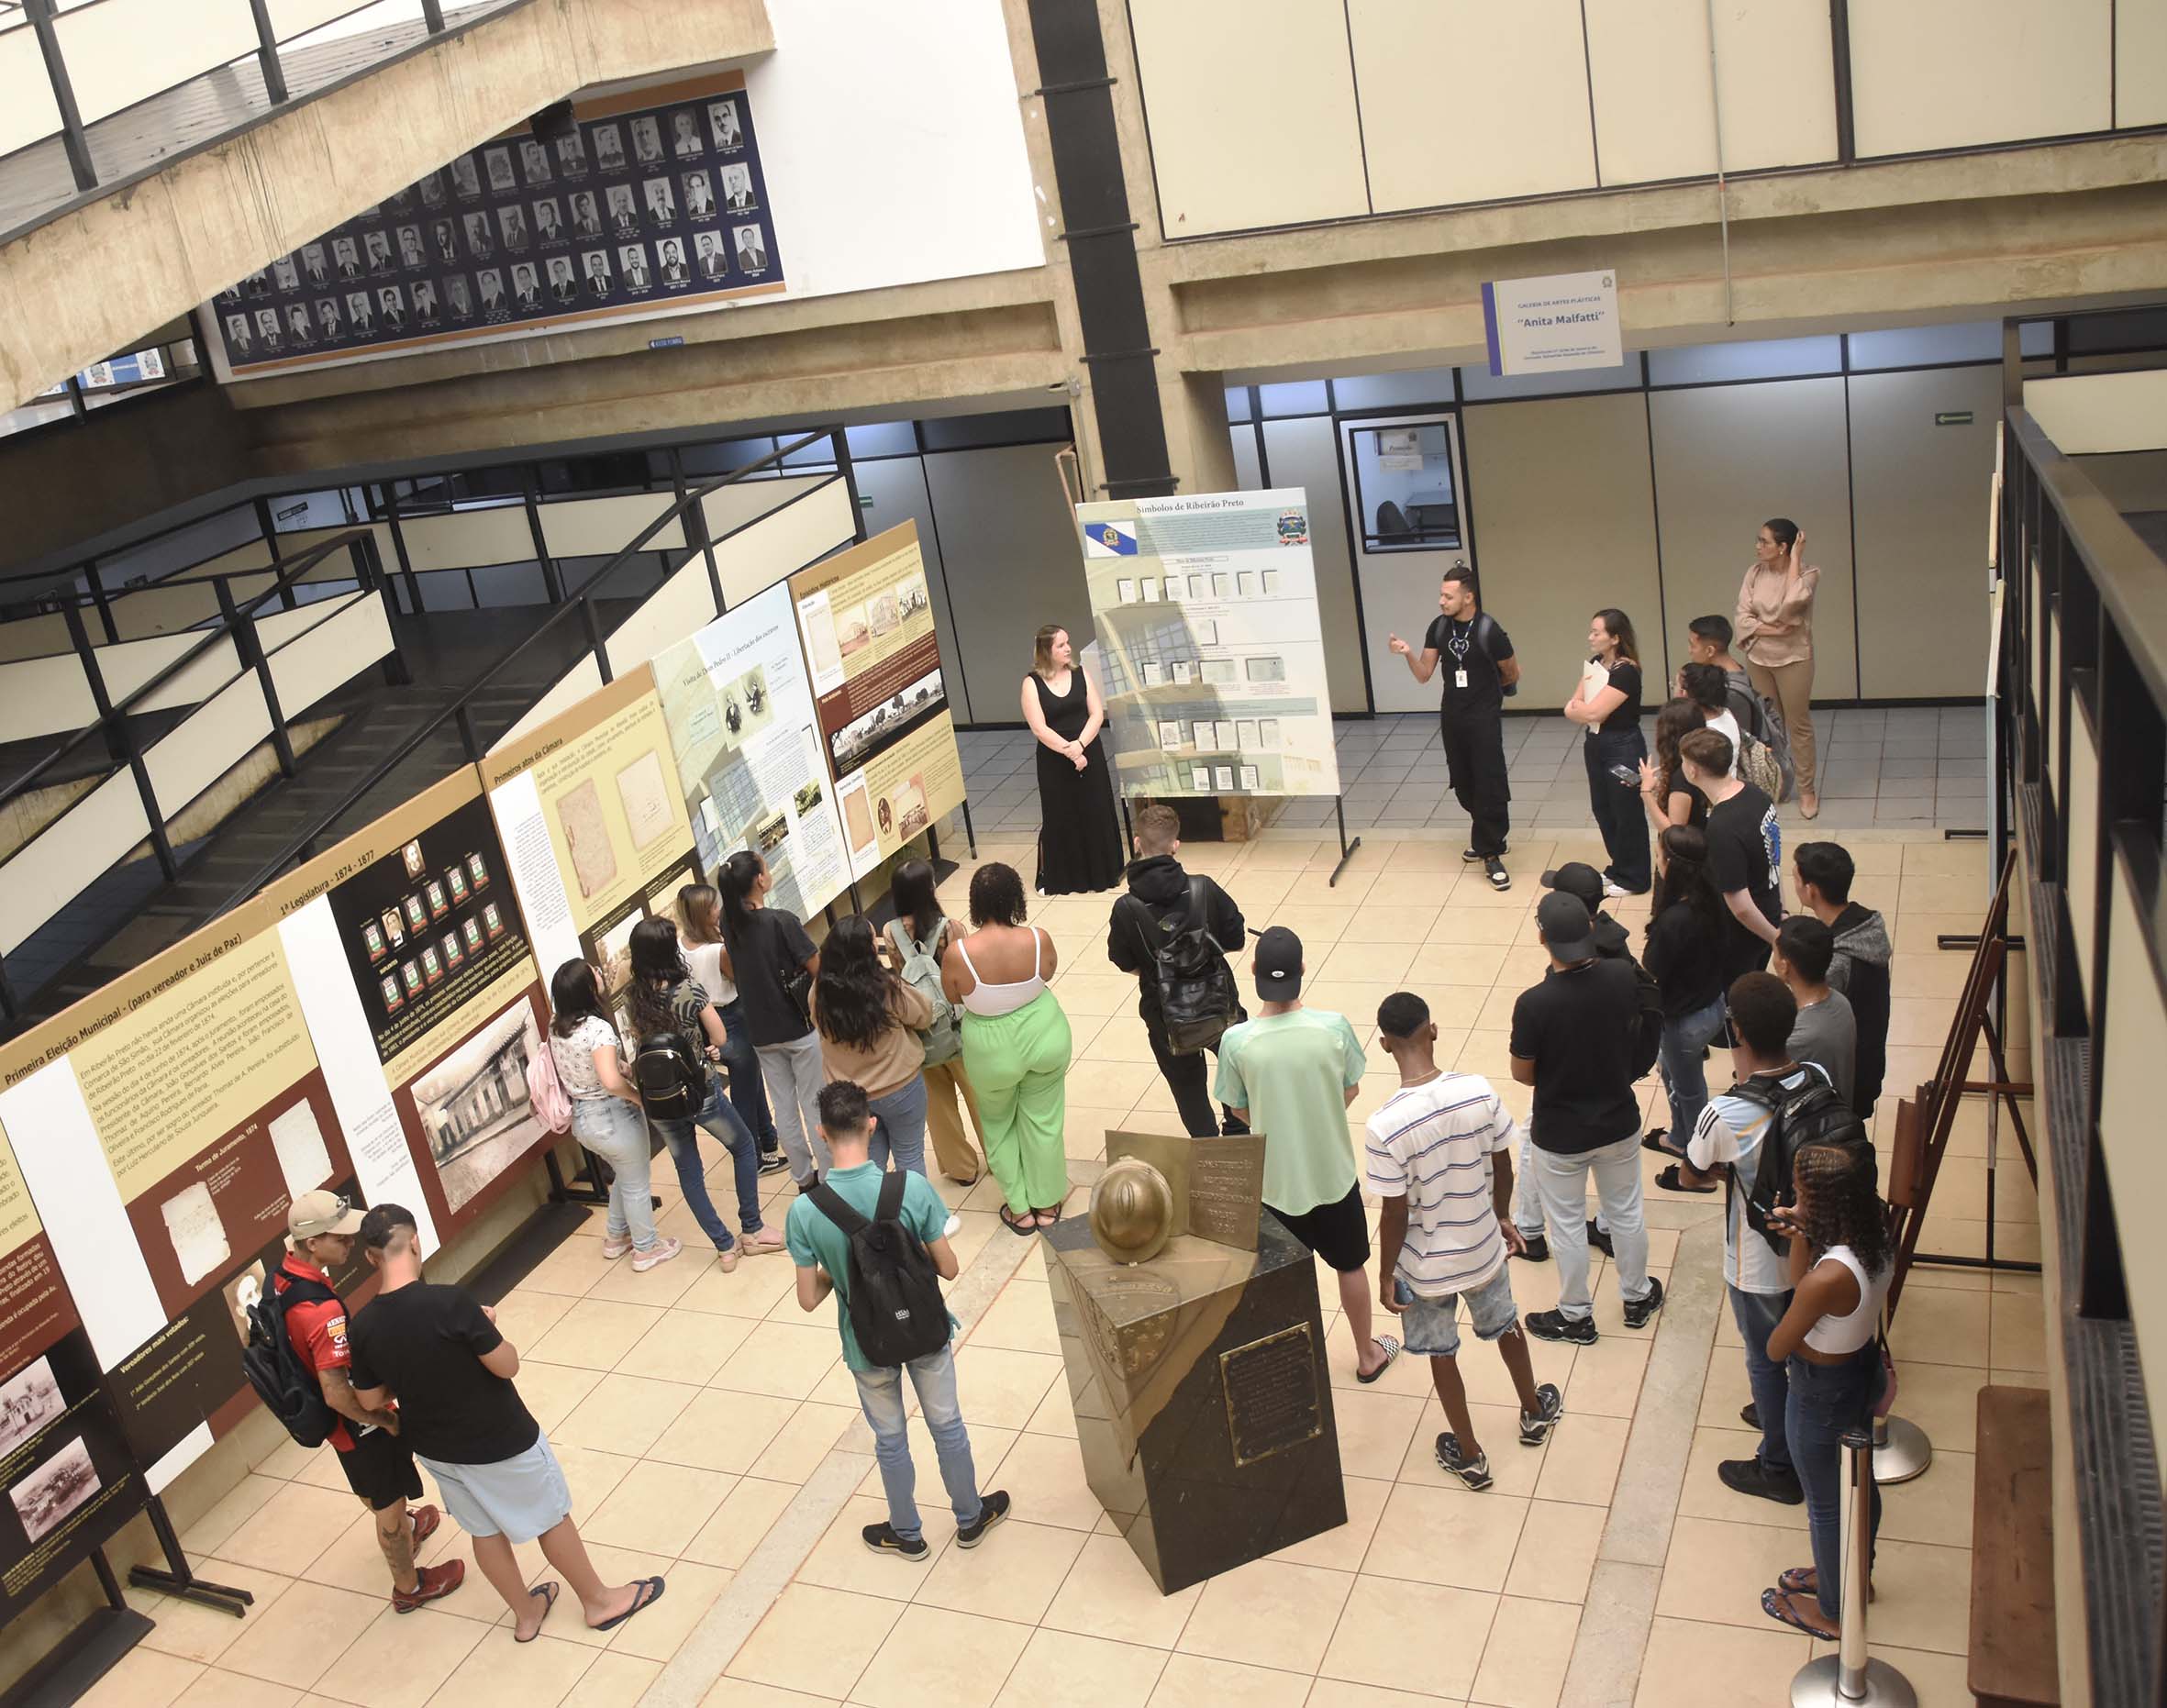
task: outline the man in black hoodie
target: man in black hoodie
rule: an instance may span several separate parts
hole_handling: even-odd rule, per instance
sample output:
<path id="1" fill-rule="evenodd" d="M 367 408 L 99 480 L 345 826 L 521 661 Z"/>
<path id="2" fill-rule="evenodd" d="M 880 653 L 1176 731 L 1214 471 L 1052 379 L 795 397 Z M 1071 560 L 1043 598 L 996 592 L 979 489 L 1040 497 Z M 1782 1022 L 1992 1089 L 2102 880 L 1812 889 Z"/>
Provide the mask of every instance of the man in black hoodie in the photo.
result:
<path id="1" fill-rule="evenodd" d="M 1117 968 L 1139 978 L 1139 1012 L 1160 1068 L 1172 1092 L 1187 1134 L 1197 1138 L 1248 1132 L 1248 1127 L 1228 1109 L 1216 1117 L 1209 1094 L 1209 1074 L 1202 1051 L 1176 1055 L 1169 1048 L 1155 972 L 1156 950 L 1150 933 L 1175 915 L 1185 919 L 1192 904 L 1192 885 L 1200 890 L 1206 911 L 1206 926 L 1222 956 L 1239 951 L 1245 943 L 1245 923 L 1239 906 L 1210 877 L 1188 875 L 1178 862 L 1179 821 L 1172 807 L 1154 803 L 1139 809 L 1133 820 L 1136 860 L 1128 867 L 1128 892 L 1113 904 L 1107 946 L 1108 958 Z M 1243 1018 L 1238 1007 L 1230 1020 Z"/>
<path id="2" fill-rule="evenodd" d="M 1801 905 L 1832 929 L 1836 949 L 1827 975 L 1828 985 L 1847 996 L 1857 1026 L 1852 1108 L 1862 1121 L 1871 1121 L 1885 1074 L 1887 1034 L 1890 1021 L 1893 945 L 1882 915 L 1849 899 L 1856 867 L 1852 858 L 1839 843 L 1802 842 L 1794 851 L 1794 882 Z"/>

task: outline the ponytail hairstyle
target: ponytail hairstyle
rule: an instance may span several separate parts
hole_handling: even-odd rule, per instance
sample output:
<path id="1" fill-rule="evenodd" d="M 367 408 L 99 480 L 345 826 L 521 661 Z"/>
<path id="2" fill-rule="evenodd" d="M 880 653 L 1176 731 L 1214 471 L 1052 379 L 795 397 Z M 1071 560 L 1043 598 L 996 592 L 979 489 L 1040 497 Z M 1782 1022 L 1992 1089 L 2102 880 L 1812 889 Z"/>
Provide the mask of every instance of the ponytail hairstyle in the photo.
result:
<path id="1" fill-rule="evenodd" d="M 716 940 L 709 936 L 707 923 L 710 914 L 719 906 L 719 893 L 713 885 L 703 883 L 689 883 L 681 887 L 676 895 L 676 909 L 681 939 L 697 946 Z"/>
<path id="2" fill-rule="evenodd" d="M 585 959 L 575 957 L 561 963 L 551 977 L 550 994 L 552 1015 L 550 1029 L 553 1036 L 568 1037 L 585 1018 L 599 1018 L 608 1023 L 610 1017 L 596 982 L 594 969 Z"/>
<path id="3" fill-rule="evenodd" d="M 928 944 L 944 917 L 936 893 L 936 875 L 932 865 L 925 860 L 909 860 L 896 867 L 892 882 L 892 897 L 897 917 L 904 921 L 914 940 Z"/>
<path id="4" fill-rule="evenodd" d="M 734 959 L 750 930 L 752 911 L 747 904 L 763 868 L 760 855 L 742 848 L 729 856 L 718 870 L 717 885 L 722 908 L 721 920 L 724 941 Z"/>
<path id="5" fill-rule="evenodd" d="M 676 926 L 665 915 L 645 918 L 633 927 L 629 938 L 631 982 L 629 1005 L 633 1020 L 642 1033 L 676 1030 L 678 1025 L 668 993 L 691 975 L 680 949 Z"/>

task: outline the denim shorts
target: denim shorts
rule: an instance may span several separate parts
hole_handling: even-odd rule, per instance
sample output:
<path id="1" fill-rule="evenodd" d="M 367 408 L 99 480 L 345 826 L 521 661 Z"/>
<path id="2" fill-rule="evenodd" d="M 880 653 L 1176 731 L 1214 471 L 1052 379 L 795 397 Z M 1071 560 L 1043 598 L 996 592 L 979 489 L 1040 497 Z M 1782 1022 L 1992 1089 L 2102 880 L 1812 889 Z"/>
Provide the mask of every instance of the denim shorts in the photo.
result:
<path id="1" fill-rule="evenodd" d="M 1478 1338 L 1494 1342 L 1517 1325 L 1518 1318 L 1507 1262 L 1489 1281 L 1462 1293 L 1419 1297 L 1412 1292 L 1404 1280 L 1395 1277 L 1395 1297 L 1406 1307 L 1399 1318 L 1406 1352 L 1418 1356 L 1454 1357 L 1461 1344 L 1456 1308 L 1464 1298 Z"/>

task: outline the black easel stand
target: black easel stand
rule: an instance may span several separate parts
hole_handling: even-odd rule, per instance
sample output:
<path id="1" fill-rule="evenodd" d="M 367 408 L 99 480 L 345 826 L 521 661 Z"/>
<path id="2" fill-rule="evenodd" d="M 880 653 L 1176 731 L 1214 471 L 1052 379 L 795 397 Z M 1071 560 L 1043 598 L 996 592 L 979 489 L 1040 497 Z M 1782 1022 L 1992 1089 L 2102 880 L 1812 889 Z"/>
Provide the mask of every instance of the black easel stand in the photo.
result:
<path id="1" fill-rule="evenodd" d="M 545 1165 L 550 1181 L 549 1203 L 552 1204 L 591 1205 L 607 1206 L 609 1192 L 604 1183 L 599 1159 L 583 1145 L 580 1148 L 585 1165 L 574 1180 L 584 1184 L 568 1184 L 564 1180 L 552 1145 L 545 1153 Z M 659 1197 L 651 1197 L 651 1206 L 659 1211 L 662 1204 Z"/>
<path id="2" fill-rule="evenodd" d="M 152 1589 L 228 1614 L 237 1618 L 245 1617 L 245 1609 L 254 1602 L 250 1592 L 211 1583 L 195 1577 L 160 1497 L 152 1495 L 145 1509 L 171 1570 L 162 1570 L 140 1565 L 130 1567 L 129 1581 L 137 1587 Z"/>
<path id="3" fill-rule="evenodd" d="M 1345 822 L 1343 796 L 1336 796 L 1334 804 L 1340 851 L 1340 858 L 1333 869 L 1328 887 L 1336 886 L 1337 881 L 1354 854 L 1362 844 L 1359 835 L 1350 843 Z"/>
<path id="4" fill-rule="evenodd" d="M 89 1557 L 109 1604 L 93 1611 L 49 1654 L 0 1697 L 0 1708 L 56 1708 L 77 1702 L 154 1627 L 154 1620 L 128 1607 L 104 1549 L 94 1549 Z"/>
<path id="5" fill-rule="evenodd" d="M 971 857 L 975 860 L 976 855 L 975 837 L 969 803 L 967 799 L 961 804 L 961 811 L 964 826 L 967 845 Z"/>

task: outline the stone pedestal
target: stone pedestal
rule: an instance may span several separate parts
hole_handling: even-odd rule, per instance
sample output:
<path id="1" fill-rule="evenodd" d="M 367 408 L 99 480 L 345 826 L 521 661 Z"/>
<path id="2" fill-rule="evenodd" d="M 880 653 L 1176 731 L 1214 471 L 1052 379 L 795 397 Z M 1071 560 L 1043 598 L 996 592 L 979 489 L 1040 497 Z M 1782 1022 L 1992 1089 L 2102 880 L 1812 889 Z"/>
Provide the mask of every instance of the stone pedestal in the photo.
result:
<path id="1" fill-rule="evenodd" d="M 1148 1263 L 1124 1266 L 1102 1253 L 1083 1218 L 1067 1218 L 1046 1234 L 1052 1299 L 1089 1485 L 1163 1593 L 1169 1593 L 1347 1522 L 1315 1266 L 1308 1252 L 1264 1212 L 1254 1252 L 1182 1234 Z"/>

